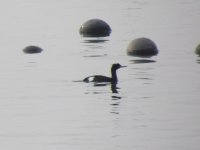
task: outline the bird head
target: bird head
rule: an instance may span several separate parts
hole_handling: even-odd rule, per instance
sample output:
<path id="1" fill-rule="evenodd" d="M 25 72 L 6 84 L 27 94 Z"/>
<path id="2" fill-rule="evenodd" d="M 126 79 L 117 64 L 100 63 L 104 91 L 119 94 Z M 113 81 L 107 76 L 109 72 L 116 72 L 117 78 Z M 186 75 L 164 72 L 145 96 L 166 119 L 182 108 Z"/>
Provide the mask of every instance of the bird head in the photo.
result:
<path id="1" fill-rule="evenodd" d="M 116 70 L 123 67 L 127 67 L 128 66 L 123 66 L 118 63 L 112 65 L 112 70 Z"/>

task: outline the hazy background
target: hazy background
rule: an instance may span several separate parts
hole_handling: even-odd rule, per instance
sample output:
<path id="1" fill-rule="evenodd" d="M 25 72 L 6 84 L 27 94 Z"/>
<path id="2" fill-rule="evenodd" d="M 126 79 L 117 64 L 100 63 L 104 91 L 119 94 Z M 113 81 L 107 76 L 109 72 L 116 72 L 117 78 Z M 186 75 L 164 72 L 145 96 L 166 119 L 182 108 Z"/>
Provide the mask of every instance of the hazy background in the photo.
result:
<path id="1" fill-rule="evenodd" d="M 193 53 L 200 40 L 200 0 L 109 0 L 105 1 L 89 0 L 80 1 L 76 0 L 0 0 L 0 110 L 0 149 L 5 150 L 81 150 L 148 150 L 195 150 L 200 148 L 200 83 L 199 79 L 200 69 L 200 58 Z M 126 49 L 129 42 L 137 37 L 146 37 L 152 39 L 157 45 L 159 52 L 157 56 L 147 59 L 145 64 L 142 58 L 127 56 Z M 118 71 L 119 80 L 117 93 L 112 93 L 110 85 L 100 86 L 73 81 L 80 80 L 89 75 L 95 74 L 110 75 L 110 66 L 116 62 L 129 66 Z M 92 18 L 103 19 L 112 27 L 112 36 L 101 38 L 82 38 L 78 32 L 81 24 Z M 23 54 L 22 49 L 29 45 L 37 45 L 44 49 L 43 53 L 33 55 Z"/>

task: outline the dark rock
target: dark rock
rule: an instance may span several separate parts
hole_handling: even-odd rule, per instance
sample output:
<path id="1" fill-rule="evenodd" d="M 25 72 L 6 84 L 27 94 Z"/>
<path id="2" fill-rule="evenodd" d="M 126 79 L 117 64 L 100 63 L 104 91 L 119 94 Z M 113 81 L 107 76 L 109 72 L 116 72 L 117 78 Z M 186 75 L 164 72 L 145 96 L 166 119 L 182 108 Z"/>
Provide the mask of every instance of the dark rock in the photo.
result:
<path id="1" fill-rule="evenodd" d="M 23 51 L 23 52 L 29 54 L 40 53 L 44 50 L 37 46 L 28 46 L 24 48 Z"/>
<path id="2" fill-rule="evenodd" d="M 195 52 L 196 54 L 200 56 L 200 44 L 196 47 Z"/>
<path id="3" fill-rule="evenodd" d="M 156 44 L 151 40 L 147 38 L 142 37 L 144 38 L 139 38 L 135 39 L 129 43 L 127 50 L 127 54 L 129 55 L 141 57 L 150 57 L 158 54 L 158 50 Z"/>
<path id="4" fill-rule="evenodd" d="M 100 37 L 109 36 L 111 32 L 111 28 L 110 27 L 105 21 L 98 19 L 92 19 L 87 21 L 81 26 L 79 31 L 81 35 L 88 37 Z"/>

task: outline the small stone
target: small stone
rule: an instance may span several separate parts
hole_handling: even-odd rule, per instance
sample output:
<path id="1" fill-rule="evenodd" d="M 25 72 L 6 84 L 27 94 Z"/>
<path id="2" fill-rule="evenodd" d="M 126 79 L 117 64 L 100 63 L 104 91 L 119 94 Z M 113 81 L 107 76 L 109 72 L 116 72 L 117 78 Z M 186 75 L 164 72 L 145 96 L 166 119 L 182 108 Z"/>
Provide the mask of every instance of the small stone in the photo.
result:
<path id="1" fill-rule="evenodd" d="M 44 50 L 43 49 L 37 46 L 31 46 L 33 45 L 29 46 L 28 46 L 23 49 L 23 52 L 29 54 L 40 53 Z"/>

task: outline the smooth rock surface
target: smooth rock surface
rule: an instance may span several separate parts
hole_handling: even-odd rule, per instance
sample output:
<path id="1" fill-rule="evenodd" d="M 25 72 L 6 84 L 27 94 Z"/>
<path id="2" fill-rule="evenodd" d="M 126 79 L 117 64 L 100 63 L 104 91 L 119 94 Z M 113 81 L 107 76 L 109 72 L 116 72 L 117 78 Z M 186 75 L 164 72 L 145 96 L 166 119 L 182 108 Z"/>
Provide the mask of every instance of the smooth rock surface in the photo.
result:
<path id="1" fill-rule="evenodd" d="M 37 46 L 36 46 L 30 45 L 32 46 L 28 46 L 23 49 L 23 52 L 29 54 L 40 53 L 44 50 L 43 49 Z"/>
<path id="2" fill-rule="evenodd" d="M 147 38 L 141 37 L 143 38 L 138 38 L 131 41 L 128 46 L 127 50 L 127 54 L 130 55 L 134 56 L 147 57 L 153 56 L 158 54 L 158 50 L 156 44 L 151 40 Z"/>
<path id="3" fill-rule="evenodd" d="M 196 47 L 195 52 L 198 56 L 199 54 L 200 56 L 200 44 Z"/>
<path id="4" fill-rule="evenodd" d="M 84 23 L 83 24 L 80 28 L 79 32 L 80 32 L 81 35 L 88 37 L 98 37 L 109 36 L 111 32 L 111 28 L 110 27 L 105 21 L 98 19 L 93 19 L 89 20 Z"/>

